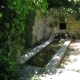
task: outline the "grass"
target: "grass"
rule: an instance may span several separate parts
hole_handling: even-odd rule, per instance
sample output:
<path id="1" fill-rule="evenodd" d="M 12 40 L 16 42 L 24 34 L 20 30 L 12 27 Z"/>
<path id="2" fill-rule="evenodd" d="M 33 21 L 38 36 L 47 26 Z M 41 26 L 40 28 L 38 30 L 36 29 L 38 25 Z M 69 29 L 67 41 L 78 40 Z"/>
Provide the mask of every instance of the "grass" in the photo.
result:
<path id="1" fill-rule="evenodd" d="M 62 45 L 64 43 L 60 43 L 56 40 L 57 41 L 54 41 L 49 45 L 45 48 L 32 58 L 28 61 L 25 63 L 28 65 L 30 65 L 38 67 L 44 67 L 51 59 L 59 49 Z"/>

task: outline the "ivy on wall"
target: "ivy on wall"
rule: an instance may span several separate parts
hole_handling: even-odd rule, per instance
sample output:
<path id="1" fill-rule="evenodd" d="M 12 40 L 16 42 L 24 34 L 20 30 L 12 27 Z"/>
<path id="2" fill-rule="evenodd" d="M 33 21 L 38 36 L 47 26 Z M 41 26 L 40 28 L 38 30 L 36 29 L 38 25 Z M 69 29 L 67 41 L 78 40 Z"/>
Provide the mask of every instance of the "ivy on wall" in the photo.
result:
<path id="1" fill-rule="evenodd" d="M 25 48 L 28 48 L 32 46 L 32 41 L 33 37 L 32 39 L 33 35 L 32 32 L 35 19 L 35 15 L 36 13 L 37 12 L 33 11 L 30 10 L 26 17 L 27 17 L 26 20 L 25 35 Z"/>
<path id="2" fill-rule="evenodd" d="M 80 11 L 79 7 L 80 9 L 80 0 L 47 0 L 48 4 L 49 2 L 48 9 L 53 8 L 53 7 L 57 9 L 62 10 L 63 14 L 66 13 L 67 14 L 73 14 L 77 20 L 80 20 L 80 15 L 79 17 Z M 65 12 L 64 11 L 65 9 Z"/>
<path id="3" fill-rule="evenodd" d="M 16 60 L 20 57 L 20 53 L 23 48 L 24 48 L 24 45 L 26 45 L 25 47 L 27 47 L 31 46 L 32 36 L 32 26 L 34 23 L 35 14 L 35 10 L 37 9 L 41 10 L 42 14 L 43 13 L 45 12 L 47 7 L 47 3 L 46 0 L 5 0 L 7 1 L 3 0 L 0 0 L 0 79 L 3 80 L 17 80 L 18 76 L 19 78 L 17 71 L 20 67 L 19 68 L 18 60 Z"/>

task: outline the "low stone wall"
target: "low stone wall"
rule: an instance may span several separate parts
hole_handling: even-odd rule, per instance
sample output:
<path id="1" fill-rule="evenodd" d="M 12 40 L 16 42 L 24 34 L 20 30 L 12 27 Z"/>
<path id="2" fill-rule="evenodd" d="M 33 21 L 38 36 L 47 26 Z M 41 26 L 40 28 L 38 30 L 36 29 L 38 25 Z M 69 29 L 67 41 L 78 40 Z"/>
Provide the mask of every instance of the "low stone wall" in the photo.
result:
<path id="1" fill-rule="evenodd" d="M 52 42 L 55 36 L 53 36 L 49 38 L 50 39 L 46 41 L 40 45 L 36 47 L 29 52 L 24 55 L 22 55 L 20 59 L 21 59 L 20 62 L 20 64 L 23 64 L 24 63 L 35 55 L 44 48 Z"/>
<path id="2" fill-rule="evenodd" d="M 67 41 L 66 41 L 59 50 L 55 55 L 45 67 L 46 71 L 48 69 L 54 68 L 57 68 L 59 65 L 67 49 L 71 42 L 71 40 Z"/>

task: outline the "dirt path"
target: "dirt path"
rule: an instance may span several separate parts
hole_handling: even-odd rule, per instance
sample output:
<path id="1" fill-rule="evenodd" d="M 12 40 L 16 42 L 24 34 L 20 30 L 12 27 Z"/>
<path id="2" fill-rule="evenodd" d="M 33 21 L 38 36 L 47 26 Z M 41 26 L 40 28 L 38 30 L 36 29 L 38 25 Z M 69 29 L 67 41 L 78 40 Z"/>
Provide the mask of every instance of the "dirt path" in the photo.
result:
<path id="1" fill-rule="evenodd" d="M 61 66 L 60 64 L 60 68 L 62 68 L 75 71 L 80 72 L 80 41 L 74 41 L 76 42 L 72 42 L 69 47 L 67 53 L 66 51 L 66 55 L 65 55 L 63 60 L 62 61 Z"/>

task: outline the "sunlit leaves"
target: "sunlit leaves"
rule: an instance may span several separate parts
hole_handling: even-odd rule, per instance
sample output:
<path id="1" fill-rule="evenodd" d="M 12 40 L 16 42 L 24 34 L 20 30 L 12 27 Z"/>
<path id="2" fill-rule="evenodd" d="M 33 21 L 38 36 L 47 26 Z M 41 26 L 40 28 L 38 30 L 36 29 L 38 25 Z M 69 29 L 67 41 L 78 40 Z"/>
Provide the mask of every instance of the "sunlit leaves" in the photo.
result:
<path id="1" fill-rule="evenodd" d="M 15 0 L 9 4 L 9 6 L 11 9 L 15 9 L 16 11 L 16 13 L 21 14 L 21 13 L 24 14 L 28 12 L 28 10 L 31 10 L 38 9 L 42 12 L 45 12 L 47 8 L 48 5 L 47 0 Z"/>

